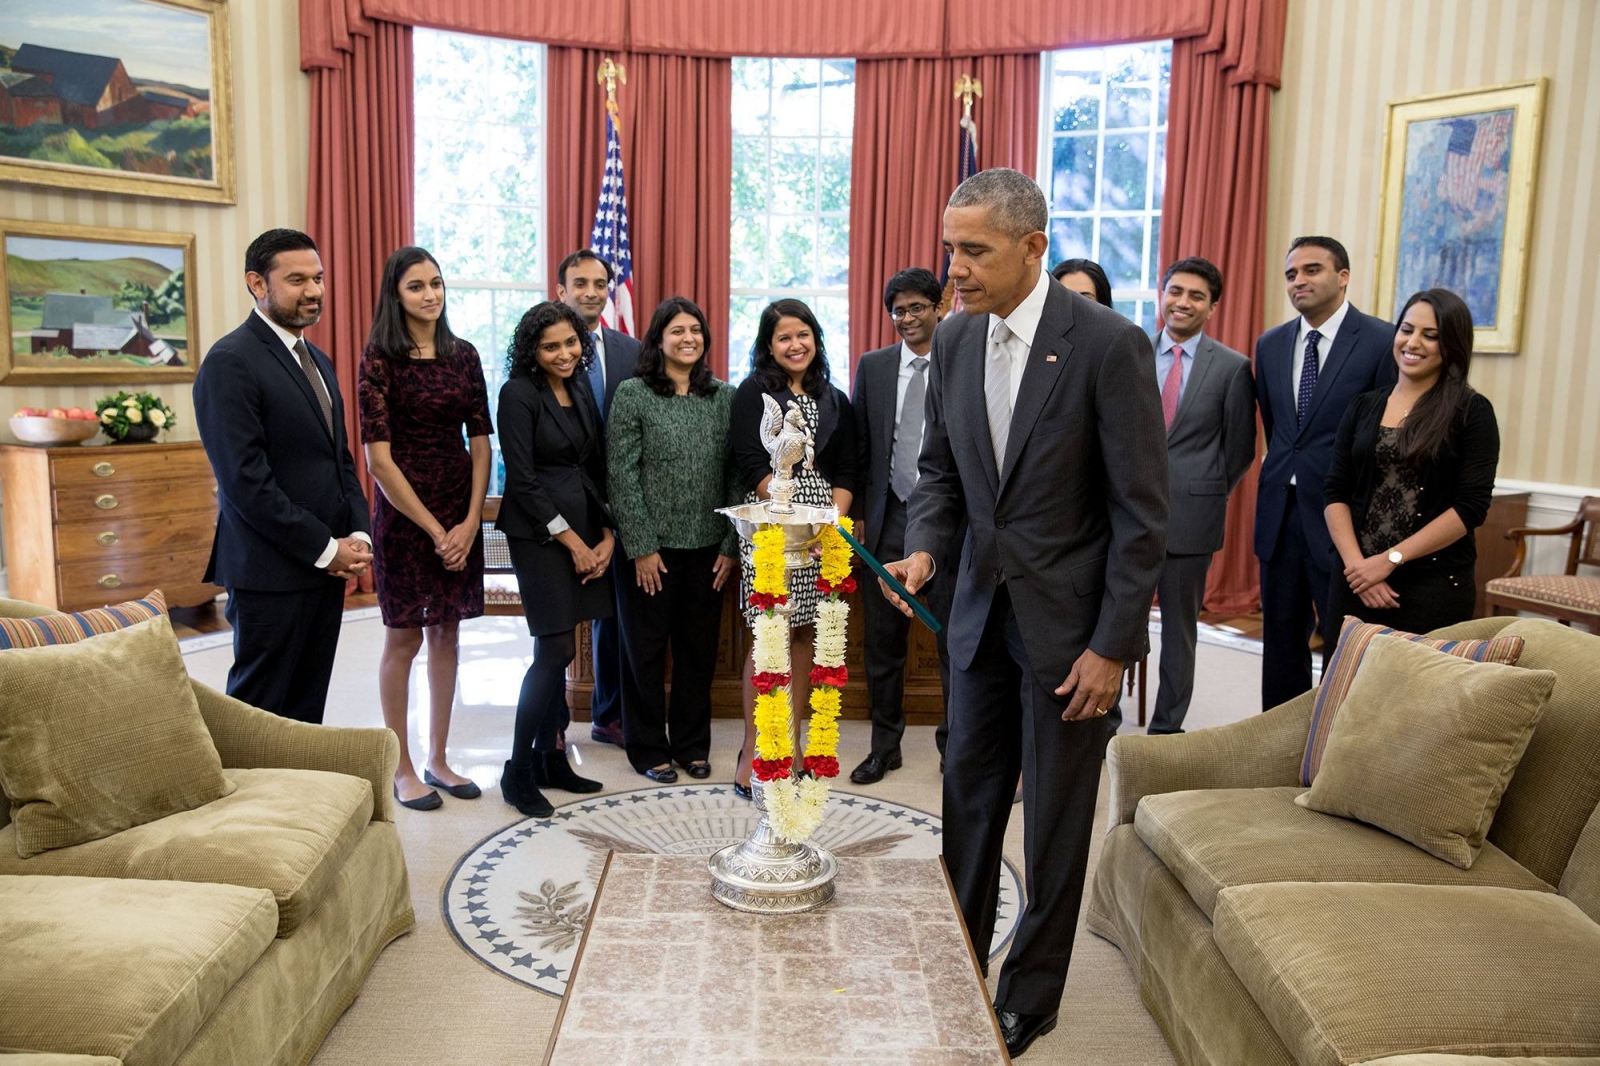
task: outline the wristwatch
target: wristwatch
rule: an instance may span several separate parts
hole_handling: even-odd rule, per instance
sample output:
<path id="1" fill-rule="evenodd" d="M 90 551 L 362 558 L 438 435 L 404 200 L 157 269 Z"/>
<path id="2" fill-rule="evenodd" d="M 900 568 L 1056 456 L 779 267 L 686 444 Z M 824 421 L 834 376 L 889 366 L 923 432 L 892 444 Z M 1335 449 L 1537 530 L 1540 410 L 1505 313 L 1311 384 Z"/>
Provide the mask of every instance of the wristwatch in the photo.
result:
<path id="1" fill-rule="evenodd" d="M 1393 565 L 1397 566 L 1401 565 L 1404 560 L 1402 553 L 1397 549 L 1387 552 L 1387 558 Z"/>

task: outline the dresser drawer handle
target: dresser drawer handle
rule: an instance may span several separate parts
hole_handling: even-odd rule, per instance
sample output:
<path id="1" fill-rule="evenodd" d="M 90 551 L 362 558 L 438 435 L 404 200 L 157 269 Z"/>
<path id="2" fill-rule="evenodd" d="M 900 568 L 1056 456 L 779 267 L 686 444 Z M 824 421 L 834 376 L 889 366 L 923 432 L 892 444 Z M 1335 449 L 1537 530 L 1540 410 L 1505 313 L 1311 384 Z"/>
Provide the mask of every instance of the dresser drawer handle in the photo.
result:
<path id="1" fill-rule="evenodd" d="M 111 494 L 104 494 L 97 497 L 94 502 L 96 507 L 103 510 L 108 510 L 115 509 L 119 503 L 117 497 Z"/>
<path id="2" fill-rule="evenodd" d="M 103 461 L 98 463 L 92 468 L 92 472 L 97 476 L 102 477 L 109 477 L 116 473 L 116 467 L 110 462 Z"/>
<path id="3" fill-rule="evenodd" d="M 122 583 L 122 578 L 118 575 L 113 573 L 104 575 L 98 579 L 97 584 L 102 587 L 112 589 L 120 587 Z"/>
<path id="4" fill-rule="evenodd" d="M 115 545 L 120 538 L 116 532 L 108 530 L 100 533 L 95 538 L 98 543 L 103 546 L 110 546 Z"/>

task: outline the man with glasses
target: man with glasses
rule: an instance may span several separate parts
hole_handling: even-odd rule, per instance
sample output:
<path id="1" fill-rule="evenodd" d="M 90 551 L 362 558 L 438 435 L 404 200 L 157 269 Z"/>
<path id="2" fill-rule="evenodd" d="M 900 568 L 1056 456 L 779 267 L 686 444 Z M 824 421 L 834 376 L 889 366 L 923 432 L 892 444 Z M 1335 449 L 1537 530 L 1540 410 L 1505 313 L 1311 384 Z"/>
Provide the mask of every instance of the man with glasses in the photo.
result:
<path id="1" fill-rule="evenodd" d="M 917 481 L 917 463 L 921 445 L 928 361 L 935 327 L 942 317 L 941 288 L 934 274 L 920 267 L 895 273 L 886 286 L 884 302 L 901 342 L 863 355 L 857 368 L 852 403 L 863 453 L 860 466 L 869 472 L 866 491 L 858 497 L 858 512 L 864 520 L 864 545 L 881 560 L 900 559 L 904 553 L 905 503 Z M 911 621 L 880 595 L 863 595 L 866 641 L 864 647 L 872 723 L 872 752 L 850 775 L 855 784 L 873 784 L 902 765 L 900 744 L 904 729 L 904 670 Z M 929 606 L 941 620 L 947 617 L 952 581 L 935 579 L 928 588 Z M 947 654 L 942 634 L 938 642 L 943 690 L 948 693 Z M 945 726 L 941 724 L 937 738 L 942 755 Z M 941 576 L 954 575 L 954 568 L 941 565 Z"/>

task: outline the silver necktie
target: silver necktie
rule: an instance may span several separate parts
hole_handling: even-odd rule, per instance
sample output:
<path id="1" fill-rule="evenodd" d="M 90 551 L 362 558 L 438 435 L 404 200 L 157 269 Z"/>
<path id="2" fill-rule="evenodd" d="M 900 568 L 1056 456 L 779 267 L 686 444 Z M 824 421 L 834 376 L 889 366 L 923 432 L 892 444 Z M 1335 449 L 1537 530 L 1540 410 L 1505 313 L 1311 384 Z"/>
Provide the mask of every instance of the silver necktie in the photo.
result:
<path id="1" fill-rule="evenodd" d="M 923 425 L 928 357 L 917 357 L 912 360 L 912 375 L 907 385 L 897 424 L 891 459 L 891 488 L 901 501 L 907 500 L 916 486 L 918 475 L 918 463 Z"/>
<path id="2" fill-rule="evenodd" d="M 1015 336 L 1003 320 L 998 320 L 993 331 L 985 371 L 985 392 L 990 434 L 995 456 L 997 474 L 1003 469 L 1012 411 L 1011 389 L 1012 357 L 1010 343 Z"/>

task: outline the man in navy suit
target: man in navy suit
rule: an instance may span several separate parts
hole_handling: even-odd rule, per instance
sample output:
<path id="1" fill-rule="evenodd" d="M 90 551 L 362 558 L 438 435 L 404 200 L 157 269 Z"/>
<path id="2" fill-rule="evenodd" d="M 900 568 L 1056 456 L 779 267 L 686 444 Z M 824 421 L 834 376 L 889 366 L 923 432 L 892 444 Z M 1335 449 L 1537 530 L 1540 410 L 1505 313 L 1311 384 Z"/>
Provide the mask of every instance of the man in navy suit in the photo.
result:
<path id="1" fill-rule="evenodd" d="M 1387 322 L 1360 312 L 1346 301 L 1350 258 L 1341 243 L 1327 236 L 1303 236 L 1292 241 L 1284 268 L 1288 294 L 1300 317 L 1267 331 L 1256 343 L 1256 393 L 1268 446 L 1259 477 L 1254 546 L 1261 568 L 1264 639 L 1262 675 L 1263 710 L 1278 706 L 1313 687 L 1309 639 L 1317 623 L 1324 632 L 1324 665 L 1338 631 L 1338 620 L 1327 618 L 1334 550 L 1323 515 L 1323 484 L 1331 463 L 1336 431 L 1347 408 L 1359 394 L 1394 383 L 1398 374 L 1391 353 L 1393 329 Z"/>
<path id="2" fill-rule="evenodd" d="M 255 238 L 245 253 L 246 280 L 256 307 L 243 324 L 214 344 L 203 360 L 193 388 L 197 425 L 218 485 L 218 526 L 204 579 L 227 587 L 226 616 L 233 628 L 234 658 L 227 684 L 228 695 L 289 718 L 320 724 L 339 636 L 346 579 L 365 572 L 371 561 L 369 507 L 356 475 L 345 429 L 344 408 L 331 361 L 303 338 L 303 330 L 319 320 L 324 300 L 323 268 L 313 240 L 295 229 L 272 229 Z"/>
<path id="3" fill-rule="evenodd" d="M 635 376 L 640 352 L 639 340 L 602 324 L 601 319 L 615 272 L 607 261 L 591 250 L 581 249 L 568 255 L 558 267 L 557 298 L 582 315 L 594 339 L 596 356 L 588 375 L 604 423 L 616 390 L 624 380 Z M 622 705 L 632 681 L 623 655 L 618 622 L 616 616 L 591 622 L 594 682 L 591 698 L 591 737 L 596 741 L 623 747 Z"/>

